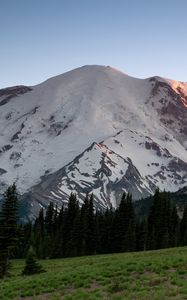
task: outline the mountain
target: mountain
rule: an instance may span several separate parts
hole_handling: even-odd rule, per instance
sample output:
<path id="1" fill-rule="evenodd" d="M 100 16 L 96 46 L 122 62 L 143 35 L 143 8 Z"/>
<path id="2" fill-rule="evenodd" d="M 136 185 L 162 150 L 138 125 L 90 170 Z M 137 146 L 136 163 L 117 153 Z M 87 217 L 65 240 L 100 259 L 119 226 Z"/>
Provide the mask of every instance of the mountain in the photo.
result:
<path id="1" fill-rule="evenodd" d="M 82 67 L 52 78 L 38 85 L 29 87 L 23 86 L 17 86 L 0 90 L 0 182 L 2 190 L 8 185 L 15 181 L 21 194 L 29 199 L 32 211 L 37 211 L 41 206 L 46 206 L 51 200 L 60 205 L 67 200 L 70 192 L 77 192 L 81 203 L 86 193 L 93 192 L 95 196 L 95 201 L 99 207 L 105 207 L 111 204 L 115 207 L 118 205 L 122 192 L 131 191 L 135 200 L 153 193 L 156 187 L 174 192 L 187 185 L 187 83 L 156 77 L 145 79 L 136 79 L 110 67 L 98 66 L 83 66 Z"/>
<path id="2" fill-rule="evenodd" d="M 170 200 L 171 205 L 175 205 L 177 209 L 178 216 L 181 218 L 182 218 L 184 210 L 186 206 L 187 202 L 187 187 L 181 189 L 176 192 L 170 193 L 172 192 L 168 192 L 168 197 Z M 135 212 L 137 216 L 141 219 L 142 218 L 147 218 L 148 215 L 153 202 L 153 197 L 151 196 L 148 197 L 140 200 L 135 201 L 134 204 Z"/>

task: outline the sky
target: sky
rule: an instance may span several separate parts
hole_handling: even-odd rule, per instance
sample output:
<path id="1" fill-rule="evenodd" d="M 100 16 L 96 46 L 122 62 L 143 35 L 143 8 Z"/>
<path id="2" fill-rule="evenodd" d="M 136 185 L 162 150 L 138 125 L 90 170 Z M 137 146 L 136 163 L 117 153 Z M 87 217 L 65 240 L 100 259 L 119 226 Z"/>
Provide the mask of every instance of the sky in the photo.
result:
<path id="1" fill-rule="evenodd" d="M 187 0 L 181 0 L 106 0 L 0 0 L 0 88 L 21 84 L 30 85 L 35 85 L 51 77 L 81 66 L 89 64 L 108 65 L 134 77 L 145 78 L 156 75 L 187 82 L 187 19 L 186 15 L 187 7 Z"/>

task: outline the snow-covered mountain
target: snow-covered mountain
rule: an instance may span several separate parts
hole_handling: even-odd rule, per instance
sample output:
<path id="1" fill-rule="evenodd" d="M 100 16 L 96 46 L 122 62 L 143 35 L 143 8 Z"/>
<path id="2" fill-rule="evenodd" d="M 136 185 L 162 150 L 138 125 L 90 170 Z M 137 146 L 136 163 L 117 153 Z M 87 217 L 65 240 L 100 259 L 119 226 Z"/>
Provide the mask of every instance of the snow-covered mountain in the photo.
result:
<path id="1" fill-rule="evenodd" d="M 98 66 L 85 66 L 52 78 L 34 87 L 19 86 L 0 90 L 0 182 L 3 187 L 16 181 L 19 190 L 22 194 L 29 193 L 33 207 L 44 206 L 51 200 L 59 204 L 67 200 L 68 196 L 72 191 L 77 192 L 81 202 L 87 192 L 93 192 L 98 206 L 105 207 L 110 204 L 116 206 L 123 191 L 132 191 L 135 200 L 148 195 L 154 191 L 157 186 L 164 190 L 175 191 L 187 185 L 187 84 L 158 77 L 154 77 L 143 80 L 131 77 L 110 67 Z"/>

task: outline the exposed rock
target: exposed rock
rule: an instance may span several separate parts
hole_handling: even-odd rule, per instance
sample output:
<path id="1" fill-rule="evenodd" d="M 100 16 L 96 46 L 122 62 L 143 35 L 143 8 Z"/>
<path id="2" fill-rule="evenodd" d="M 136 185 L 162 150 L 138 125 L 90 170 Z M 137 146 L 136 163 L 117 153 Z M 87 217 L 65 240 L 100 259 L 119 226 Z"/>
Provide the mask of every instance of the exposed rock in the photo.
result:
<path id="1" fill-rule="evenodd" d="M 11 159 L 9 160 L 15 160 L 13 161 L 18 160 L 21 158 L 21 152 L 17 152 L 16 151 L 12 152 L 9 158 Z"/>
<path id="2" fill-rule="evenodd" d="M 0 176 L 6 173 L 7 173 L 7 171 L 1 168 L 0 169 Z"/>
<path id="3" fill-rule="evenodd" d="M 0 154 L 1 154 L 9 150 L 13 147 L 13 145 L 7 144 L 8 145 L 4 145 L 0 150 Z"/>
<path id="4" fill-rule="evenodd" d="M 30 87 L 24 86 L 16 86 L 14 87 L 2 89 L 0 89 L 0 99 L 2 96 L 3 100 L 0 100 L 0 106 L 7 104 L 11 99 L 20 95 L 22 95 L 32 90 Z"/>

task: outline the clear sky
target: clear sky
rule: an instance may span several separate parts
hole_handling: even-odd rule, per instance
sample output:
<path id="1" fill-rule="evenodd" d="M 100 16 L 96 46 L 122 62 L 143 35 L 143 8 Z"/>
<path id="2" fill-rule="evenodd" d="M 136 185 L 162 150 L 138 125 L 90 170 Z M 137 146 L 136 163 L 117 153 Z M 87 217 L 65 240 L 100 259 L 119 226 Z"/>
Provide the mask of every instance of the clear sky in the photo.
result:
<path id="1" fill-rule="evenodd" d="M 20 84 L 33 85 L 41 82 L 48 78 L 83 65 L 90 64 L 110 65 L 132 76 L 142 78 L 158 75 L 187 82 L 187 0 L 69 0 L 0 0 L 0 87 L 10 86 Z"/>

